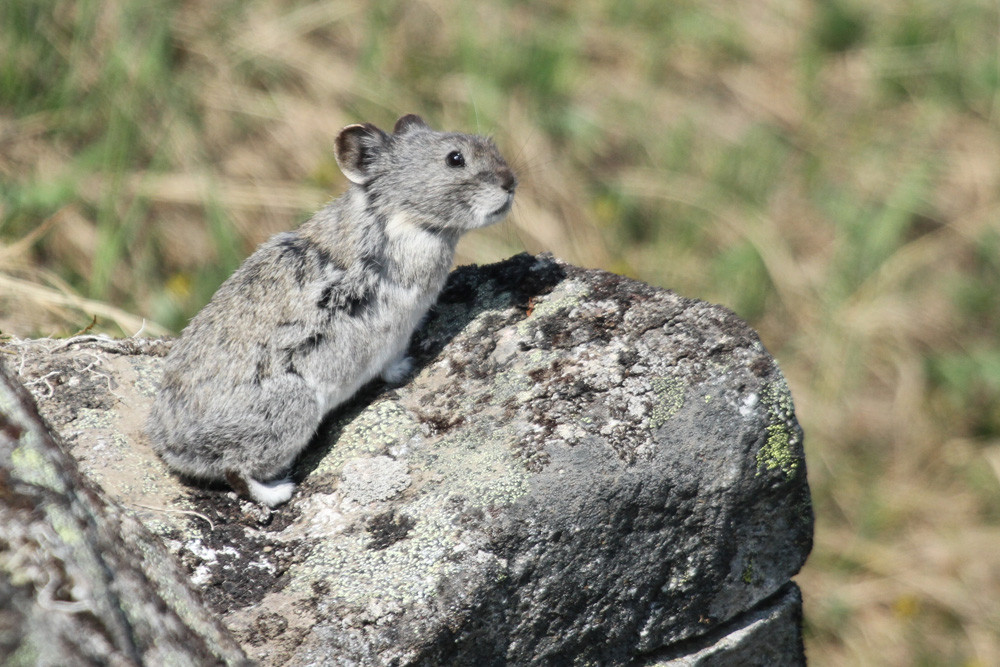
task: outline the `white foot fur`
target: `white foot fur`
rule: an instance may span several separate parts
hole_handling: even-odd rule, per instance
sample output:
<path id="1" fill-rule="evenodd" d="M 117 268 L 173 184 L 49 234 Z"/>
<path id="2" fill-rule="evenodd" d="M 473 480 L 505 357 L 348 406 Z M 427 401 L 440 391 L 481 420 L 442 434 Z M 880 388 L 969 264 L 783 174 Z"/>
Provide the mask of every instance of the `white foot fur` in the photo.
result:
<path id="1" fill-rule="evenodd" d="M 285 503 L 290 499 L 295 488 L 295 484 L 290 478 L 286 478 L 270 482 L 265 484 L 248 477 L 245 480 L 251 497 L 256 501 L 266 505 L 272 507 Z"/>
<path id="2" fill-rule="evenodd" d="M 399 384 L 410 374 L 413 368 L 413 362 L 411 358 L 407 356 L 402 356 L 389 364 L 381 371 L 381 377 L 387 384 Z"/>

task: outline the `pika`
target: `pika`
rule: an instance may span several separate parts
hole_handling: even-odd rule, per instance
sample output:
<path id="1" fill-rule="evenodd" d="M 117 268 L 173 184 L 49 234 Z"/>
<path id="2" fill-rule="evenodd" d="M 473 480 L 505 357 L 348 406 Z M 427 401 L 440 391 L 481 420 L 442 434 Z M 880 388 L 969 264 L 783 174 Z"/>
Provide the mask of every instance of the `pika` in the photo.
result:
<path id="1" fill-rule="evenodd" d="M 457 242 L 462 233 L 500 221 L 511 208 L 518 180 L 490 138 L 434 131 L 417 115 L 401 116 L 390 135 L 370 123 L 349 125 L 338 134 L 334 147 L 337 164 L 350 182 L 348 190 L 292 232 L 279 233 L 264 243 L 224 282 L 207 305 L 189 323 L 171 349 L 146 427 L 153 447 L 171 469 L 196 480 L 228 482 L 236 491 L 271 507 L 289 501 L 296 485 L 290 476 L 293 463 L 312 438 L 324 416 L 377 376 L 393 385 L 405 379 L 413 364 L 406 354 L 411 335 L 437 297 L 451 268 Z"/>

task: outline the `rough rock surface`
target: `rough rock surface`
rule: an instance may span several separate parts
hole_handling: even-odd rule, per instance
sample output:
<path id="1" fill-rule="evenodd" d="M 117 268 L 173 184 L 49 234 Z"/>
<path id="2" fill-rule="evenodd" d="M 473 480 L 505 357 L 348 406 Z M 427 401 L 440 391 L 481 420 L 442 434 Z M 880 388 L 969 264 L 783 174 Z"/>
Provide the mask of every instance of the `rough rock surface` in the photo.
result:
<path id="1" fill-rule="evenodd" d="M 0 664 L 43 666 L 82 665 L 173 665 L 250 664 L 244 652 L 189 586 L 188 579 L 156 538 L 129 515 L 108 504 L 54 438 L 36 410 L 34 402 L 5 364 L 0 363 Z"/>
<path id="2" fill-rule="evenodd" d="M 230 491 L 183 485 L 151 452 L 141 431 L 169 342 L 83 338 L 62 341 L 10 341 L 0 349 L 87 475 L 166 543 L 214 611 L 252 657 L 264 664 L 715 664 L 771 648 L 765 664 L 802 662 L 798 591 L 790 582 L 811 549 L 812 516 L 799 428 L 782 374 L 753 331 L 730 311 L 617 276 L 523 255 L 498 264 L 454 271 L 436 307 L 411 344 L 417 372 L 396 390 L 376 383 L 330 417 L 296 467 L 299 490 L 289 504 L 271 511 L 236 498 Z"/>

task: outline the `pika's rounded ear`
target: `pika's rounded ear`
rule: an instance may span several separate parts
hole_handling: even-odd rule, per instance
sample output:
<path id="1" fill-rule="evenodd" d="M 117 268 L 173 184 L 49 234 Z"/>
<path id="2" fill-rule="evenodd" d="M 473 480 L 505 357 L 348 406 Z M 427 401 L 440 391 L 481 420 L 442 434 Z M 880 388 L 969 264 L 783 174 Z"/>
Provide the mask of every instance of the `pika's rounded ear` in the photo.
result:
<path id="1" fill-rule="evenodd" d="M 334 149 L 336 161 L 342 172 L 351 182 L 363 185 L 368 181 L 371 164 L 390 138 L 382 130 L 370 123 L 349 125 L 340 132 L 336 139 Z"/>
<path id="2" fill-rule="evenodd" d="M 408 114 L 401 117 L 396 121 L 393 132 L 395 134 L 404 134 L 413 129 L 431 129 L 420 116 L 413 114 Z"/>

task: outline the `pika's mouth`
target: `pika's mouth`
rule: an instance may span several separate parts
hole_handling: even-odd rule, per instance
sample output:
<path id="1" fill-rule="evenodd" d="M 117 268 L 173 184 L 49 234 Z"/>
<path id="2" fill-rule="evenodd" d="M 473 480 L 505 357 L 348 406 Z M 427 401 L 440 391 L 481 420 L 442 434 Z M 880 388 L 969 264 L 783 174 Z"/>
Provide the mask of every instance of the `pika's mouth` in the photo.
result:
<path id="1" fill-rule="evenodd" d="M 507 214 L 512 206 L 513 199 L 513 195 L 509 194 L 504 203 L 497 209 L 490 213 L 490 218 L 497 219 Z"/>

